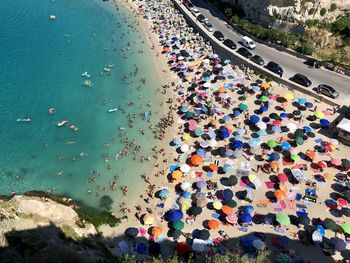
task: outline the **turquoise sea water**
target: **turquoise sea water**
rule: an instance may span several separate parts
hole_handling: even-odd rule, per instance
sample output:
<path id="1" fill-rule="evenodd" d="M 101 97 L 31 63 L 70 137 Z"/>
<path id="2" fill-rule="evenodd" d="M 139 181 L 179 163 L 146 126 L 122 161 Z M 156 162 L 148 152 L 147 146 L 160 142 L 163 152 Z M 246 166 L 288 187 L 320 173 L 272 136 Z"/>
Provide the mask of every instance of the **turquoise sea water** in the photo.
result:
<path id="1" fill-rule="evenodd" d="M 118 12 L 112 3 L 99 0 L 2 0 L 0 4 L 0 135 L 0 194 L 8 194 L 12 191 L 19 193 L 30 190 L 43 190 L 54 189 L 54 193 L 67 194 L 98 208 L 101 196 L 108 194 L 115 202 L 112 209 L 117 209 L 117 204 L 125 200 L 120 191 L 114 192 L 100 192 L 98 198 L 96 194 L 98 185 L 109 189 L 110 180 L 118 173 L 117 186 L 129 185 L 129 197 L 138 196 L 138 186 L 142 185 L 139 175 L 143 172 L 151 170 L 151 161 L 140 164 L 129 157 L 116 161 L 113 155 L 125 147 L 118 136 L 120 132 L 126 132 L 130 142 L 134 137 L 137 144 L 142 146 L 137 158 L 150 155 L 154 140 L 151 131 L 147 128 L 151 123 L 156 124 L 159 110 L 156 105 L 158 98 L 153 91 L 156 84 L 153 70 L 146 44 L 140 42 L 145 38 L 138 32 L 134 32 L 128 25 L 133 22 L 131 14 L 119 6 Z M 138 113 L 133 129 L 119 130 L 120 126 L 128 127 L 128 114 Z M 87 70 L 93 85 L 90 89 L 82 85 L 84 78 L 80 75 Z M 152 109 L 152 119 L 150 123 L 140 118 L 139 114 Z M 96 181 L 92 183 L 86 182 L 93 170 L 97 171 Z M 119 110 L 111 114 L 107 110 L 120 106 L 125 109 L 125 114 Z M 68 126 L 57 127 L 57 122 L 65 119 L 69 121 Z M 31 123 L 16 122 L 16 118 L 32 118 Z M 114 65 L 111 69 L 111 74 L 101 73 L 107 65 Z M 68 128 L 73 124 L 80 129 L 76 133 Z M 57 112 L 53 115 L 49 115 L 48 110 L 52 106 Z M 139 68 L 135 78 L 130 73 L 135 71 L 135 63 Z M 147 84 L 143 85 L 140 79 L 147 76 Z M 146 135 L 141 135 L 139 127 L 145 128 Z M 131 80 L 131 84 L 125 83 L 124 76 Z M 131 48 L 125 52 L 120 49 L 128 48 L 128 41 Z M 50 15 L 55 15 L 57 20 L 50 20 Z M 137 52 L 141 47 L 145 51 L 141 54 Z M 91 189 L 93 194 L 87 194 L 86 189 Z M 126 102 L 129 100 L 135 103 L 131 106 Z M 150 100 L 152 108 L 146 105 Z M 55 175 L 62 170 L 62 176 Z M 66 144 L 69 140 L 75 144 Z M 106 153 L 111 156 L 105 159 Z M 107 104 L 102 104 L 107 98 Z M 141 110 L 140 104 L 145 105 Z"/>

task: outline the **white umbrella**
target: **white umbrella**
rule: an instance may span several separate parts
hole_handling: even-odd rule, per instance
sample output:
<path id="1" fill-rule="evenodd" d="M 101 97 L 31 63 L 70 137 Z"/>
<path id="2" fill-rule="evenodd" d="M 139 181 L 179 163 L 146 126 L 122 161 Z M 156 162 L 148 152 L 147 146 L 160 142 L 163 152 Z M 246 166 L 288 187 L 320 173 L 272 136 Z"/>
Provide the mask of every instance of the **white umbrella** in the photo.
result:
<path id="1" fill-rule="evenodd" d="M 189 146 L 187 144 L 183 144 L 180 149 L 181 149 L 182 152 L 187 152 L 189 150 Z"/>
<path id="2" fill-rule="evenodd" d="M 266 130 L 267 126 L 266 123 L 259 121 L 261 122 L 259 122 L 255 125 L 261 130 Z"/>
<path id="3" fill-rule="evenodd" d="M 208 82 L 207 82 L 203 84 L 203 87 L 208 88 L 212 85 Z"/>
<path id="4" fill-rule="evenodd" d="M 291 131 L 295 131 L 297 128 L 296 124 L 292 122 L 287 124 L 287 128 Z"/>
<path id="5" fill-rule="evenodd" d="M 191 183 L 186 181 L 181 184 L 181 189 L 184 191 L 188 190 L 191 186 Z"/>
<path id="6" fill-rule="evenodd" d="M 187 164 L 182 164 L 180 167 L 180 171 L 182 171 L 184 173 L 188 173 L 190 170 L 190 166 Z"/>

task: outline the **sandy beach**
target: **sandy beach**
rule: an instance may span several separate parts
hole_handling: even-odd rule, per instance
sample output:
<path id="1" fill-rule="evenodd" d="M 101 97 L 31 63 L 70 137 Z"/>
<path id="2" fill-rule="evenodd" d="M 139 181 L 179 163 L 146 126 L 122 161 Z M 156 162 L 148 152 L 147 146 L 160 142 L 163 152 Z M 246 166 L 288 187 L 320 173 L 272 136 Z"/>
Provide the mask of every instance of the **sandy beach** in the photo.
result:
<path id="1" fill-rule="evenodd" d="M 328 217 L 340 226 L 350 223 L 349 217 L 340 212 L 349 208 L 349 204 L 340 204 L 340 199 L 344 199 L 340 190 L 332 196 L 335 184 L 343 186 L 348 182 L 348 169 L 342 161 L 335 165 L 336 160 L 344 160 L 348 158 L 350 148 L 341 144 L 332 136 L 331 124 L 338 115 L 336 109 L 311 97 L 278 84 L 261 80 L 247 69 L 233 66 L 217 57 L 198 35 L 192 33 L 178 13 L 173 9 L 170 1 L 155 2 L 132 1 L 120 2 L 116 1 L 117 5 L 124 4 L 134 14 L 140 29 L 147 36 L 153 59 L 150 63 L 157 65 L 157 76 L 160 86 L 153 92 L 163 92 L 164 118 L 160 126 L 161 133 L 159 143 L 154 150 L 157 161 L 153 173 L 144 175 L 146 189 L 135 203 L 127 203 L 130 212 L 126 221 L 114 228 L 103 226 L 100 230 L 105 237 L 123 239 L 125 230 L 132 227 L 140 230 L 139 234 L 146 237 L 142 230 L 162 229 L 156 234 L 151 234 L 147 239 L 162 243 L 164 239 L 176 240 L 172 247 L 162 248 L 163 257 L 174 253 L 176 244 L 194 242 L 194 230 L 209 229 L 210 238 L 204 239 L 207 248 L 220 247 L 221 242 L 228 247 L 236 247 L 240 237 L 256 232 L 286 237 L 290 240 L 299 240 L 287 252 L 289 258 L 302 257 L 305 261 L 314 262 L 318 260 L 330 262 L 344 257 L 340 249 L 322 247 L 311 239 L 317 225 L 327 229 L 321 239 L 330 241 L 333 237 L 345 240 L 348 236 L 326 228 L 322 222 Z M 179 221 L 184 223 L 179 236 L 174 237 L 167 235 L 170 225 Z M 286 254 L 285 250 L 273 244 L 277 237 L 263 241 L 266 246 L 277 254 Z M 284 224 L 276 218 L 276 214 L 289 218 Z M 178 50 L 187 50 L 179 55 L 172 53 L 176 44 Z M 121 255 L 121 249 L 117 246 L 111 252 Z M 268 214 L 273 214 L 272 221 L 265 220 Z M 303 218 L 307 223 L 291 222 Z M 198 214 L 193 211 L 193 207 L 200 207 Z M 293 171 L 299 172 L 298 181 Z M 332 257 L 324 255 L 331 250 Z M 311 234 L 305 230 L 312 226 Z M 332 198 L 335 208 L 329 205 Z M 146 255 L 138 252 L 139 258 Z M 199 116 L 193 117 L 196 112 L 200 112 Z M 173 221 L 172 216 L 181 218 Z M 328 120 L 319 124 L 322 119 Z M 197 111 L 202 106 L 202 112 Z M 264 219 L 258 220 L 264 214 Z"/>

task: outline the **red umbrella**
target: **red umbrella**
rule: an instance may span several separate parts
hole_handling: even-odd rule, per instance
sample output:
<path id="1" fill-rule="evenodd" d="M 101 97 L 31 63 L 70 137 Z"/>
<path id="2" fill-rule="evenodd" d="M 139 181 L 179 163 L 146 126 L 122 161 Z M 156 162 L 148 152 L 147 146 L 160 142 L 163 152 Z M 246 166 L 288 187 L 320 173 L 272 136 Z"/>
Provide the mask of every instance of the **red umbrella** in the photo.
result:
<path id="1" fill-rule="evenodd" d="M 327 163 L 324 161 L 320 161 L 316 164 L 321 168 L 326 168 L 327 167 Z"/>
<path id="2" fill-rule="evenodd" d="M 181 242 L 177 244 L 176 247 L 176 248 L 178 255 L 182 256 L 183 255 L 192 250 L 192 247 L 188 244 L 184 242 Z"/>
<path id="3" fill-rule="evenodd" d="M 342 163 L 340 159 L 332 158 L 330 161 L 330 163 L 334 165 L 335 166 L 340 166 Z"/>
<path id="4" fill-rule="evenodd" d="M 342 207 L 347 207 L 348 205 L 347 199 L 346 201 L 344 198 L 338 198 L 337 201 L 338 205 Z"/>
<path id="5" fill-rule="evenodd" d="M 286 174 L 282 173 L 280 173 L 279 175 L 278 173 L 278 178 L 280 182 L 288 182 L 288 178 Z"/>
<path id="6" fill-rule="evenodd" d="M 274 120 L 272 123 L 273 126 L 281 126 L 282 124 L 281 120 Z"/>

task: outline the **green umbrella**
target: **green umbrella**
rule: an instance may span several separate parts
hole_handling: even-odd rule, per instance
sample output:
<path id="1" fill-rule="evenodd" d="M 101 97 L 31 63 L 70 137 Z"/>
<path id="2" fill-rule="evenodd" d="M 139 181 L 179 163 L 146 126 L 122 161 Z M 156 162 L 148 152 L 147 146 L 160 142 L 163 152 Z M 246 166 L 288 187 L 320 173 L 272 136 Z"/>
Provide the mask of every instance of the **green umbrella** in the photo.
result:
<path id="1" fill-rule="evenodd" d="M 303 138 L 299 137 L 298 136 L 295 140 L 298 145 L 303 145 L 304 143 L 304 142 Z"/>
<path id="2" fill-rule="evenodd" d="M 224 203 L 224 205 L 226 205 L 232 208 L 235 208 L 237 206 L 237 202 L 233 200 L 225 200 Z"/>
<path id="3" fill-rule="evenodd" d="M 350 234 L 350 224 L 348 223 L 346 223 L 341 226 L 344 232 L 348 234 Z"/>
<path id="4" fill-rule="evenodd" d="M 267 145 L 271 148 L 275 148 L 278 144 L 275 140 L 269 140 L 267 143 Z"/>
<path id="5" fill-rule="evenodd" d="M 334 220 L 329 218 L 326 218 L 323 222 L 324 227 L 333 231 L 336 231 L 338 228 L 338 226 Z"/>
<path id="6" fill-rule="evenodd" d="M 200 128 L 196 128 L 196 130 L 194 132 L 196 136 L 201 136 L 202 134 L 202 129 Z"/>
<path id="7" fill-rule="evenodd" d="M 350 182 L 346 182 L 345 185 L 346 187 L 350 189 Z"/>
<path id="8" fill-rule="evenodd" d="M 294 161 L 299 161 L 300 160 L 300 156 L 297 154 L 291 154 L 291 159 Z"/>
<path id="9" fill-rule="evenodd" d="M 238 181 L 236 176 L 232 175 L 228 178 L 227 183 L 231 186 L 235 186 L 236 185 Z"/>
<path id="10" fill-rule="evenodd" d="M 198 238 L 204 240 L 208 240 L 210 236 L 210 234 L 208 230 L 204 229 L 200 231 Z"/>
<path id="11" fill-rule="evenodd" d="M 193 116 L 193 112 L 186 112 L 185 114 L 186 118 L 192 118 Z"/>
<path id="12" fill-rule="evenodd" d="M 350 191 L 347 191 L 343 193 L 344 200 L 345 198 L 349 203 L 350 201 Z"/>
<path id="13" fill-rule="evenodd" d="M 171 231 L 170 235 L 174 238 L 179 238 L 182 234 L 183 233 L 179 230 L 175 230 Z"/>
<path id="14" fill-rule="evenodd" d="M 189 214 L 195 216 L 199 216 L 197 215 L 201 214 L 202 210 L 202 208 L 197 206 L 192 206 L 188 211 Z"/>
<path id="15" fill-rule="evenodd" d="M 281 120 L 282 118 L 276 113 L 274 112 L 270 114 L 269 117 L 276 120 Z"/>
<path id="16" fill-rule="evenodd" d="M 350 161 L 347 159 L 342 159 L 341 162 L 342 160 L 342 165 L 344 169 L 349 169 L 350 167 Z"/>
<path id="17" fill-rule="evenodd" d="M 294 134 L 296 137 L 302 137 L 304 134 L 304 130 L 300 129 L 297 129 Z"/>
<path id="18" fill-rule="evenodd" d="M 239 109 L 243 111 L 243 110 L 247 110 L 248 109 L 248 105 L 242 103 L 240 104 L 239 105 Z"/>
<path id="19" fill-rule="evenodd" d="M 269 100 L 267 96 L 262 96 L 260 99 L 261 102 L 268 102 L 268 100 Z"/>
<path id="20" fill-rule="evenodd" d="M 172 227 L 176 230 L 182 230 L 184 227 L 184 222 L 180 221 L 177 221 L 172 223 Z"/>
<path id="21" fill-rule="evenodd" d="M 290 225 L 290 219 L 288 215 L 289 214 L 283 213 L 278 213 L 276 216 L 276 220 L 279 224 L 283 226 L 287 226 Z"/>

